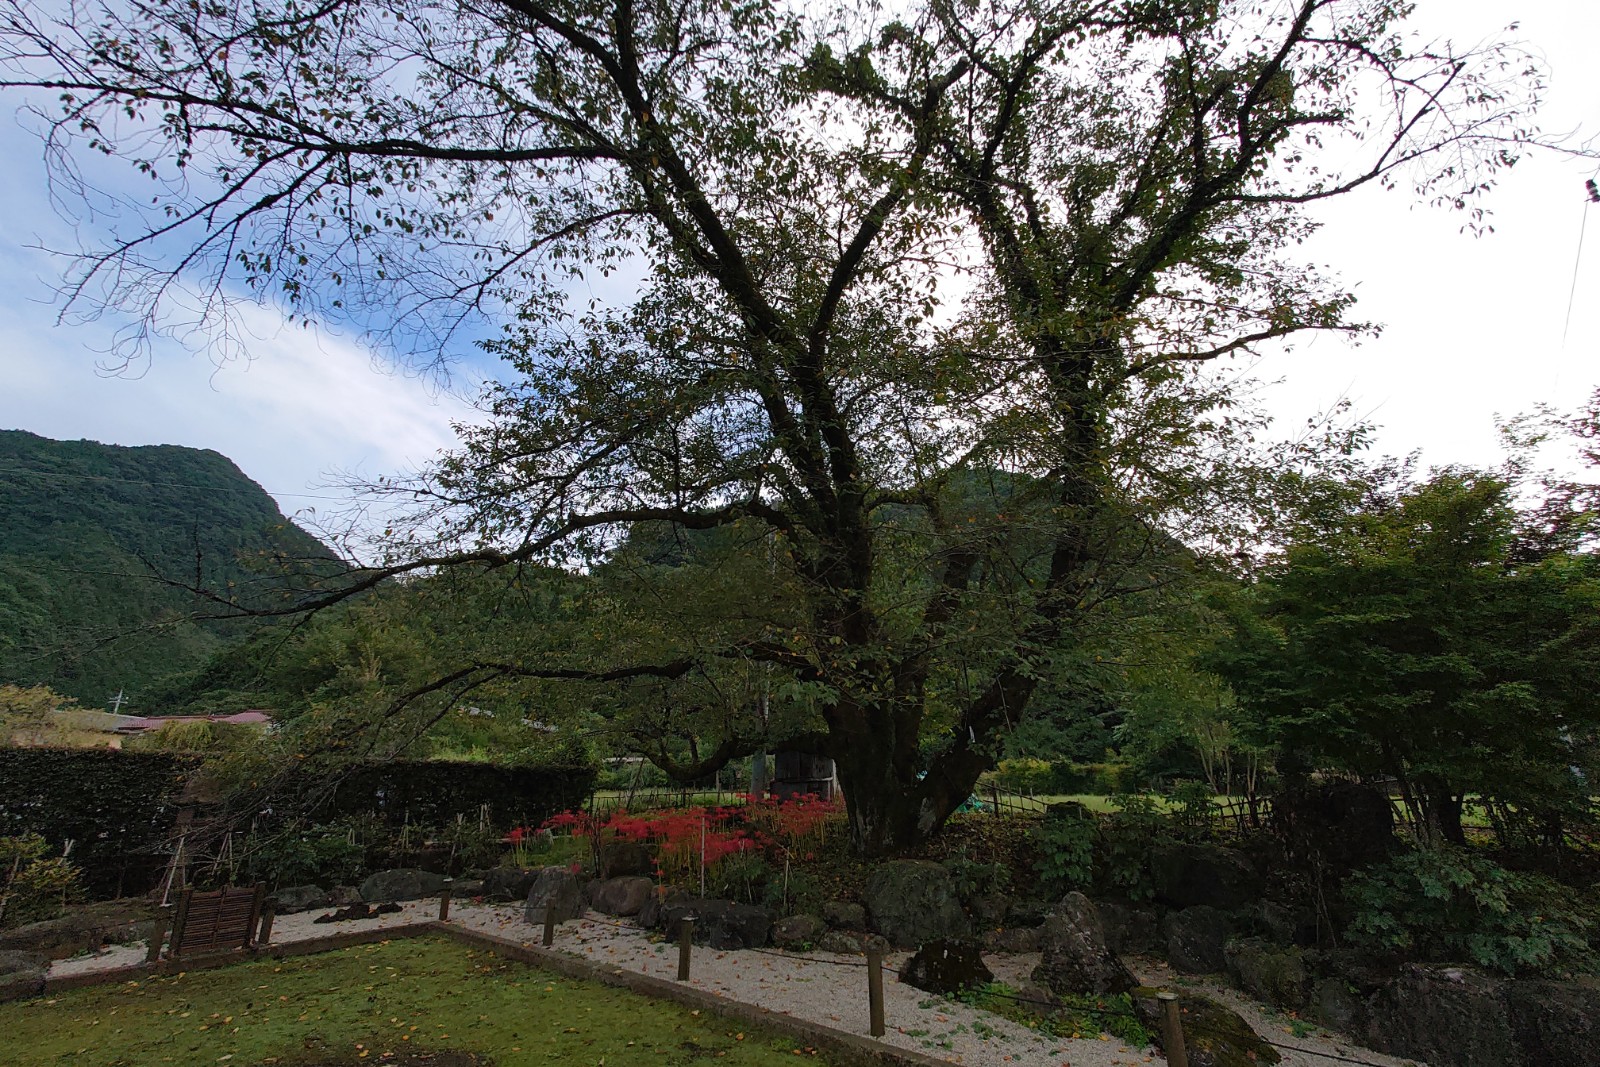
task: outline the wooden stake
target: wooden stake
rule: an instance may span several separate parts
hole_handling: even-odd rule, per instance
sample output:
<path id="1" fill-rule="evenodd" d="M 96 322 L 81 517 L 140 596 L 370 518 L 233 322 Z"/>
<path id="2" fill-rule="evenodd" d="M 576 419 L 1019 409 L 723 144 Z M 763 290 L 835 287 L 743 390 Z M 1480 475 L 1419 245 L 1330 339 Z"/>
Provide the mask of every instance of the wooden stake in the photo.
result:
<path id="1" fill-rule="evenodd" d="M 688 981 L 690 977 L 690 968 L 694 919 L 687 917 L 680 920 L 679 925 L 679 955 L 677 981 Z"/>
<path id="2" fill-rule="evenodd" d="M 544 911 L 542 945 L 547 948 L 552 946 L 555 922 L 554 921 L 553 900 L 546 903 Z"/>
<path id="3" fill-rule="evenodd" d="M 1179 997 L 1174 993 L 1163 991 L 1156 995 L 1161 1004 L 1162 1016 L 1161 1024 L 1163 1035 L 1164 1052 L 1170 1067 L 1188 1067 L 1188 1063 L 1180 1012 Z"/>
<path id="4" fill-rule="evenodd" d="M 448 886 L 442 890 L 439 907 L 439 921 L 448 921 L 449 915 L 452 891 Z"/>
<path id="5" fill-rule="evenodd" d="M 164 910 L 157 918 L 149 941 L 146 962 L 154 963 L 159 961 L 164 941 L 171 924 L 171 916 Z"/>
<path id="6" fill-rule="evenodd" d="M 261 914 L 256 940 L 257 946 L 265 946 L 270 944 L 275 917 L 275 906 L 270 901 L 263 906 Z"/>
<path id="7" fill-rule="evenodd" d="M 869 948 L 867 952 L 870 1034 L 874 1037 L 883 1037 L 886 1031 L 882 967 L 882 952 L 875 948 Z"/>

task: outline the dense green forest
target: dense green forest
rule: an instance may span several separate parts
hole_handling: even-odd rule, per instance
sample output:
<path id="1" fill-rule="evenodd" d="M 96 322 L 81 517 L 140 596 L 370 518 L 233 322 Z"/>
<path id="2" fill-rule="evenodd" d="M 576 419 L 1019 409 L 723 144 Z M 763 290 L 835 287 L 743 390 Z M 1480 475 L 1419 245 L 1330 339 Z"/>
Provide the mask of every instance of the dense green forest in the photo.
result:
<path id="1" fill-rule="evenodd" d="M 205 606 L 188 587 L 239 591 L 283 581 L 286 562 L 303 575 L 340 567 L 328 548 L 285 518 L 267 493 L 219 452 L 175 446 L 121 447 L 86 441 L 54 441 L 22 431 L 0 431 L 0 682 L 46 685 L 96 707 L 122 688 L 133 699 L 132 710 L 157 712 L 144 697 L 162 677 L 193 667 L 243 632 L 237 622 L 193 620 Z"/>

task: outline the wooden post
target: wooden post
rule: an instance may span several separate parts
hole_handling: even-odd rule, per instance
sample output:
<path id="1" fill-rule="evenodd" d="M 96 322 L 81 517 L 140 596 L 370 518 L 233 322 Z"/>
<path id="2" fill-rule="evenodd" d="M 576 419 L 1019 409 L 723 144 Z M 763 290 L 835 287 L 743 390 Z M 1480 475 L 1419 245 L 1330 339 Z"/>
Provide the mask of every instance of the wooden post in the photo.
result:
<path id="1" fill-rule="evenodd" d="M 542 945 L 547 948 L 552 946 L 555 923 L 553 905 L 551 901 L 547 901 L 544 911 Z"/>
<path id="2" fill-rule="evenodd" d="M 447 886 L 441 892 L 439 908 L 439 921 L 443 922 L 448 920 L 452 893 L 451 888 Z"/>
<path id="3" fill-rule="evenodd" d="M 1161 1026 L 1163 1037 L 1164 1052 L 1170 1067 L 1188 1067 L 1188 1062 L 1181 1020 L 1179 997 L 1174 993 L 1163 991 L 1157 994 L 1162 1013 Z"/>
<path id="4" fill-rule="evenodd" d="M 149 941 L 146 959 L 146 963 L 154 963 L 159 961 L 165 937 L 171 925 L 169 913 L 164 910 L 154 921 L 154 927 Z"/>
<path id="5" fill-rule="evenodd" d="M 1001 814 L 1000 799 L 1000 791 L 998 786 L 994 786 L 991 791 L 992 795 L 992 801 L 994 809 L 994 813 L 997 817 Z"/>
<path id="6" fill-rule="evenodd" d="M 690 977 L 690 969 L 694 918 L 687 917 L 680 920 L 679 925 L 679 955 L 677 981 L 688 981 Z"/>
<path id="7" fill-rule="evenodd" d="M 261 914 L 256 940 L 257 946 L 265 946 L 270 944 L 275 917 L 275 905 L 269 901 L 263 907 Z"/>
<path id="8" fill-rule="evenodd" d="M 870 1035 L 874 1037 L 882 1037 L 886 1033 L 882 968 L 882 952 L 875 948 L 868 948 L 867 953 Z"/>

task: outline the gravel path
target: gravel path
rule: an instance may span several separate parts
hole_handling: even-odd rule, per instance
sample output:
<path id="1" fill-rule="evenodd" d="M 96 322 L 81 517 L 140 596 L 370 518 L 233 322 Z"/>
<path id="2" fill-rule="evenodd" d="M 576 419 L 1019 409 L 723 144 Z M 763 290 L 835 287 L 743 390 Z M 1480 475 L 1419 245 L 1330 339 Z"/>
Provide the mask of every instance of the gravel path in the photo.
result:
<path id="1" fill-rule="evenodd" d="M 1129 1067 L 1166 1062 L 1156 1050 L 1128 1047 L 1107 1035 L 1079 1039 L 1046 1037 L 1009 1019 L 903 985 L 893 975 L 908 954 L 900 953 L 885 957 L 886 1043 L 967 1067 Z M 716 951 L 697 945 L 693 958 L 691 987 L 848 1032 L 866 1035 L 868 1028 L 865 966 L 861 957 L 815 952 L 800 956 L 767 951 Z M 1174 975 L 1161 961 L 1137 959 L 1128 961 L 1142 981 L 1158 986 L 1194 988 L 1238 1010 L 1260 1034 L 1275 1042 L 1386 1067 L 1400 1067 L 1411 1062 L 1373 1053 L 1323 1029 L 1307 1032 L 1288 1017 L 1264 1009 L 1218 983 Z M 653 940 L 640 927 L 592 915 L 557 927 L 554 949 L 662 978 L 676 979 L 677 946 Z M 296 941 L 337 933 L 404 926 L 437 918 L 437 900 L 404 903 L 402 912 L 354 922 L 316 924 L 317 910 L 275 918 L 273 943 Z M 537 943 L 542 930 L 523 921 L 520 906 L 453 903 L 450 922 L 530 945 Z M 144 962 L 146 946 L 139 942 L 52 964 L 50 976 L 116 970 Z M 1017 986 L 1039 961 L 1036 954 L 985 956 L 997 979 Z M 1282 1048 L 1284 1067 L 1335 1067 L 1340 1061 Z"/>

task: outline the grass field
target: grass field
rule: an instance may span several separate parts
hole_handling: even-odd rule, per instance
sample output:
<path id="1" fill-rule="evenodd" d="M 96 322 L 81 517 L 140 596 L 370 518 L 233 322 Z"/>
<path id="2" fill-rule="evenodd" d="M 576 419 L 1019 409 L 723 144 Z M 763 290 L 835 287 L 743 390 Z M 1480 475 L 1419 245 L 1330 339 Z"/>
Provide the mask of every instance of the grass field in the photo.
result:
<path id="1" fill-rule="evenodd" d="M 603 1064 L 607 1067 L 775 1067 L 796 1064 L 796 1042 L 769 1034 L 743 1032 L 724 1020 L 622 990 L 557 977 L 441 939 L 417 939 L 369 945 L 313 956 L 245 963 L 219 970 L 71 991 L 46 999 L 0 1006 L 0 1063 L 22 1067 L 69 1064 L 93 1067 L 192 1065 L 323 1067 L 440 1062 L 518 1067 L 557 1064 Z M 823 1057 L 801 1050 L 808 1062 L 825 1062 Z"/>

